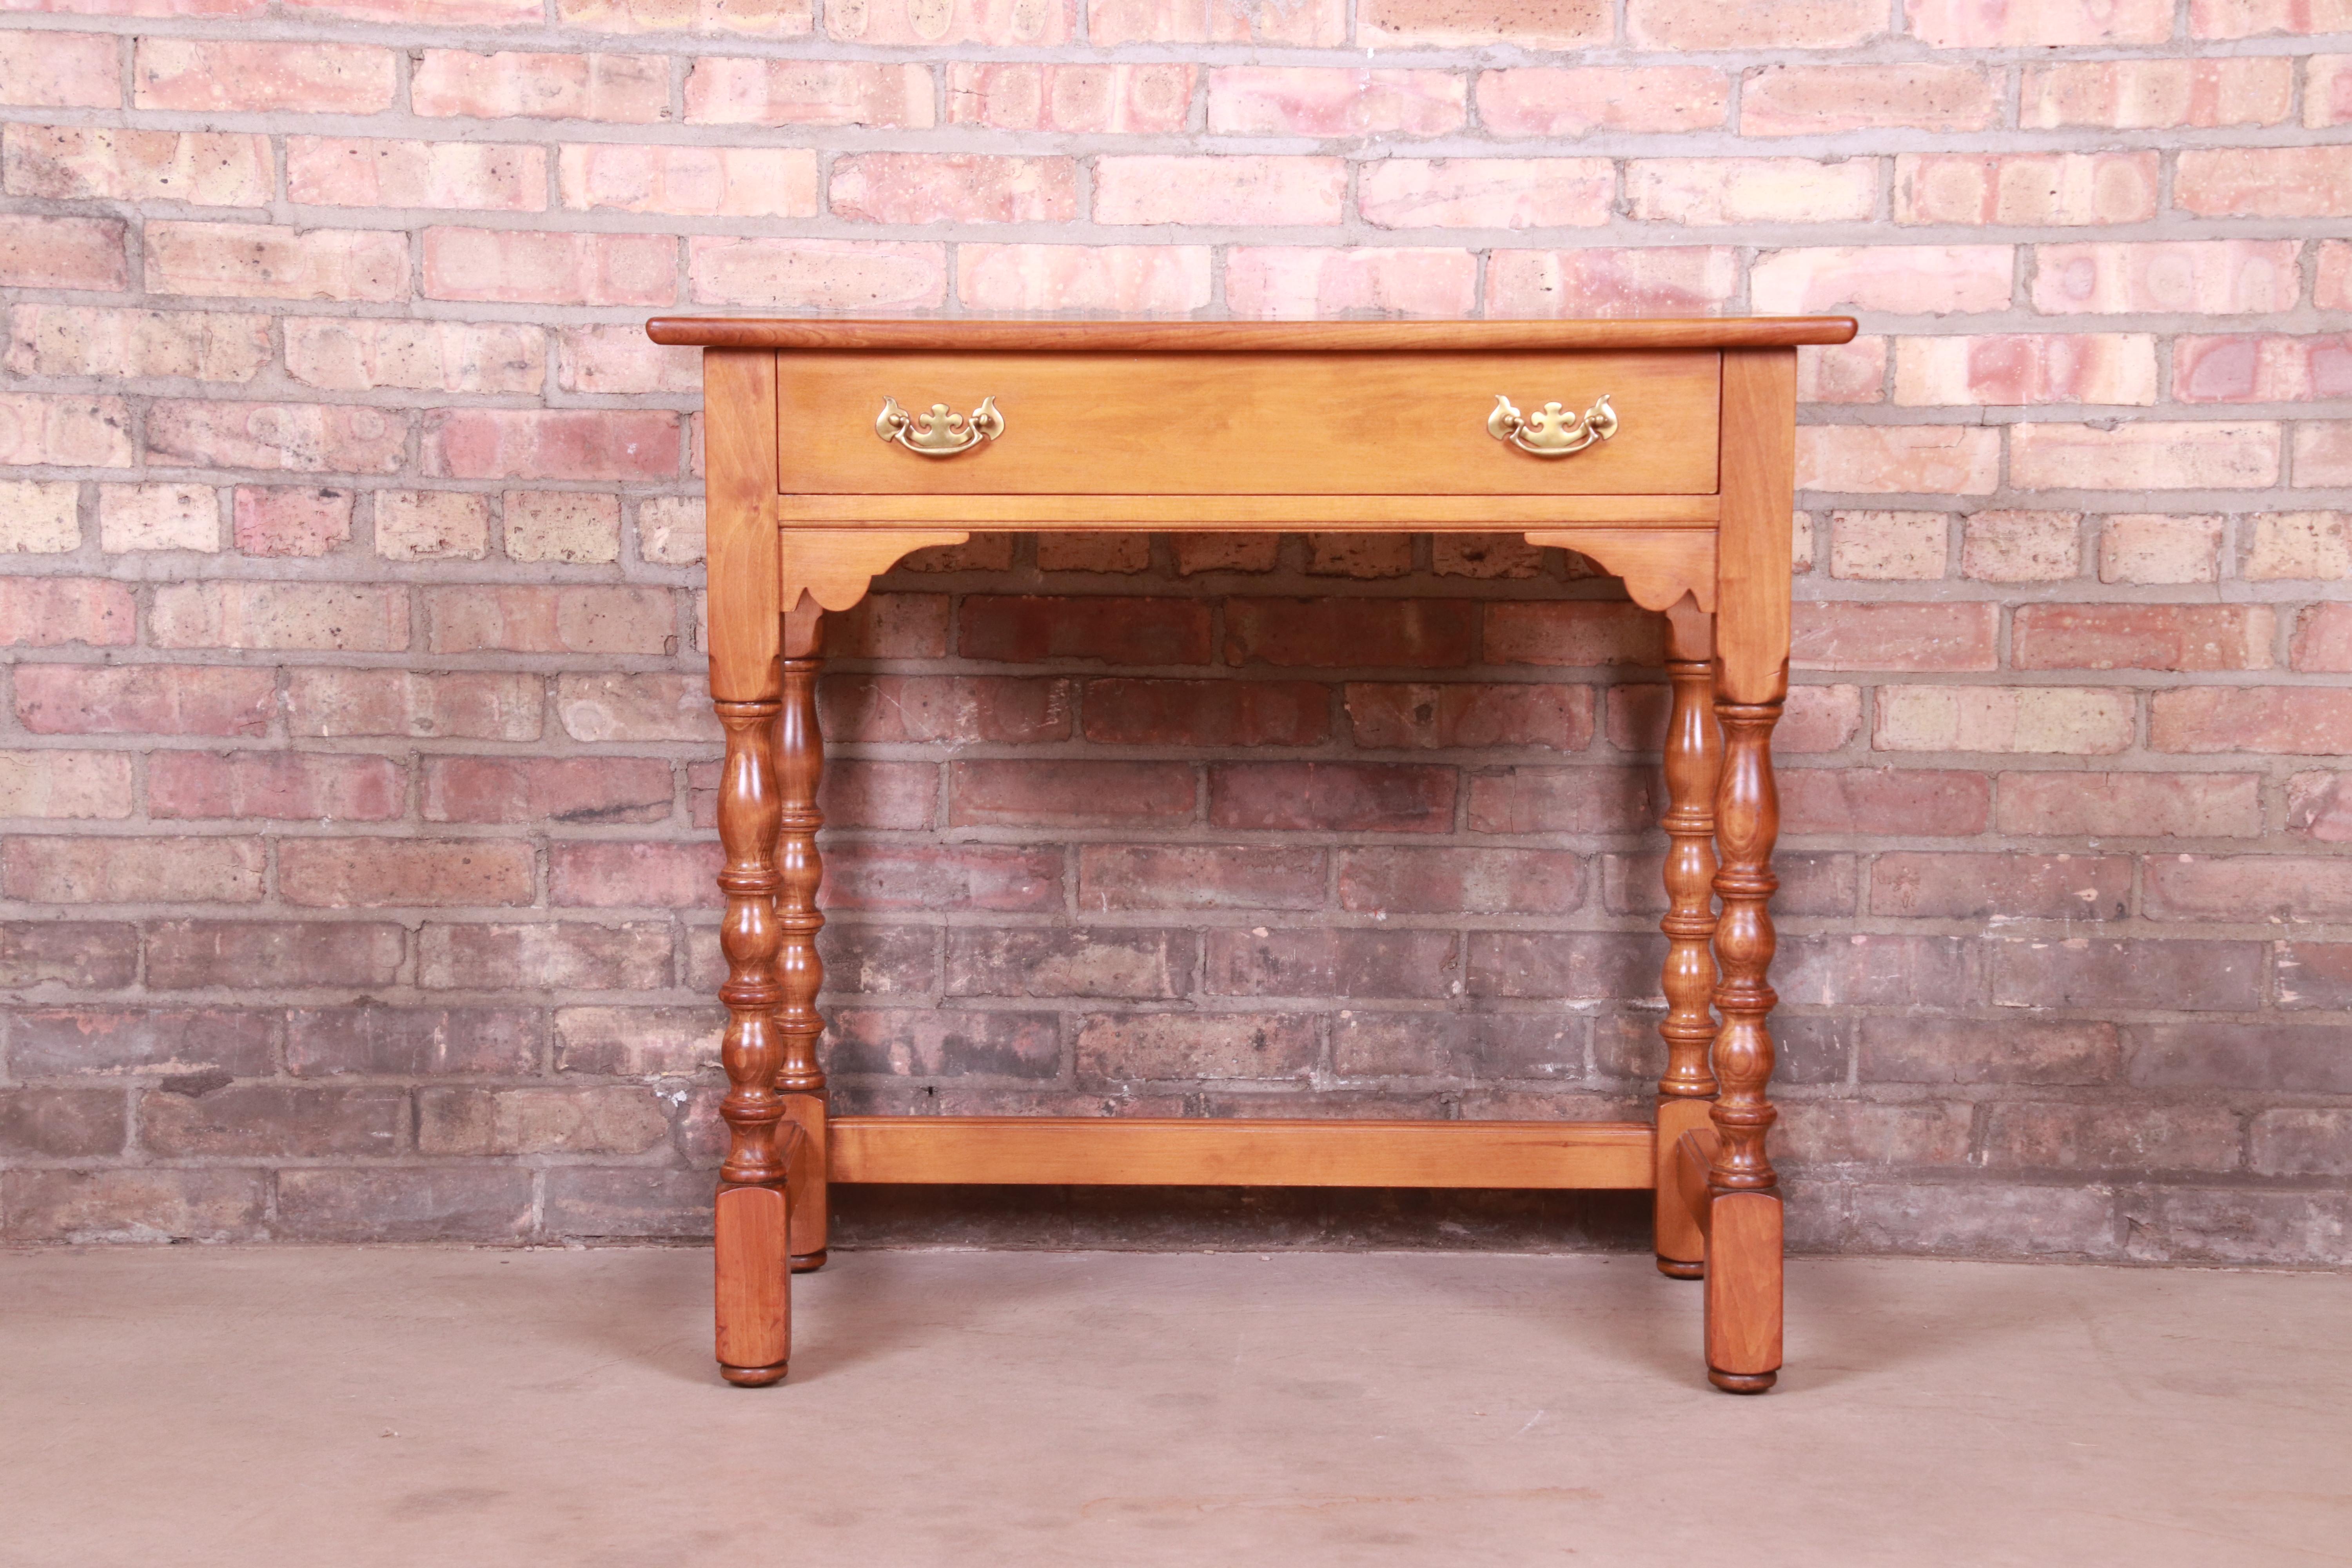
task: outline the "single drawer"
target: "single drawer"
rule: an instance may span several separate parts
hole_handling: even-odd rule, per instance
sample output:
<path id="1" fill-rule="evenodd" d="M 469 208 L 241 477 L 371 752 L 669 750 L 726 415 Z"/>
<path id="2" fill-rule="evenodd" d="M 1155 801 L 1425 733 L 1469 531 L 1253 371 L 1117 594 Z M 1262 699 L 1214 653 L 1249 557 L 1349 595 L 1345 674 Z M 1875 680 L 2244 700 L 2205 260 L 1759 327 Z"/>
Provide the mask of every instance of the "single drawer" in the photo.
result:
<path id="1" fill-rule="evenodd" d="M 1719 355 L 1712 352 L 1355 354 L 1297 353 L 920 353 L 789 351 L 779 353 L 780 490 L 788 494 L 1525 495 L 1706 494 L 1717 490 Z M 1605 395 L 1616 419 L 1613 435 L 1564 456 L 1536 455 L 1490 432 L 1499 396 L 1528 416 L 1556 402 L 1564 416 L 1580 415 Z M 887 399 L 915 416 L 940 405 L 969 416 L 986 399 L 1001 420 L 1001 432 L 950 456 L 930 456 L 877 432 Z"/>

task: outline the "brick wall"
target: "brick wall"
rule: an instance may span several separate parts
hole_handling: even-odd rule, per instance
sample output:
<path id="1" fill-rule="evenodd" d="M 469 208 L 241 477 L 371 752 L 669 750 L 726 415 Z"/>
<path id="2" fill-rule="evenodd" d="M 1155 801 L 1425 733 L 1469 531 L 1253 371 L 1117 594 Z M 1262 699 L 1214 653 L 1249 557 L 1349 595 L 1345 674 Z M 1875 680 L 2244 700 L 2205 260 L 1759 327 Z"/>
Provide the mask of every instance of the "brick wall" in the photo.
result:
<path id="1" fill-rule="evenodd" d="M 11 1239 L 692 1236 L 714 1162 L 714 729 L 699 691 L 695 363 L 639 336 L 649 310 L 1280 316 L 1855 311 L 1860 341 L 1804 356 L 1797 682 L 1784 730 L 1783 1150 L 1807 1247 L 2311 1263 L 2352 1253 L 2352 7 L 2338 0 L 128 0 L 11 5 L 0 62 L 0 281 L 7 289 L 0 479 L 0 1234 Z M 829 1008 L 845 1104 L 895 1109 L 1601 1116 L 1638 1106 L 1655 1073 L 1657 633 L 1577 561 L 1514 542 L 997 538 L 908 563 L 835 637 Z M 856 1236 L 1633 1242 L 1638 1205 L 1511 1199 L 969 1194 L 851 1203 Z"/>

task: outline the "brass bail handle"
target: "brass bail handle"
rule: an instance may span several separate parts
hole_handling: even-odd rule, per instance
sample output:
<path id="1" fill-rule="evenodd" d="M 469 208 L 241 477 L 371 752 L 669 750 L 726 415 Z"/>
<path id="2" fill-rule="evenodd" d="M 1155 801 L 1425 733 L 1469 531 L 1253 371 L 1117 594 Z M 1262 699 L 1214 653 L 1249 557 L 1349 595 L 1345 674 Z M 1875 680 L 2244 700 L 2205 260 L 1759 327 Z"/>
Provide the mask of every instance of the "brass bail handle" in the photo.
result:
<path id="1" fill-rule="evenodd" d="M 1003 433 L 1003 415 L 994 406 L 992 395 L 984 398 L 970 415 L 952 413 L 946 404 L 933 404 L 926 414 L 910 414 L 888 395 L 876 421 L 876 433 L 885 442 L 896 442 L 909 450 L 931 458 L 950 458 L 975 447 L 984 439 L 992 440 Z"/>
<path id="2" fill-rule="evenodd" d="M 1491 436 L 1534 456 L 1549 458 L 1565 457 L 1612 437 L 1620 422 L 1607 394 L 1601 394 L 1592 406 L 1580 415 L 1568 415 L 1559 402 L 1549 402 L 1532 415 L 1522 415 L 1506 395 L 1499 395 L 1486 425 Z"/>

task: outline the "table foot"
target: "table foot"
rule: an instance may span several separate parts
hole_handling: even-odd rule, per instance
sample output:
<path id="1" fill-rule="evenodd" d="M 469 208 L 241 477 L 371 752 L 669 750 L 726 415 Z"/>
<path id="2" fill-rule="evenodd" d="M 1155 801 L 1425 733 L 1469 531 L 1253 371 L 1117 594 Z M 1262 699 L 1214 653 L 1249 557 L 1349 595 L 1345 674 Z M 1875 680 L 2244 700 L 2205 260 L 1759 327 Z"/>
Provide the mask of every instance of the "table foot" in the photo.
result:
<path id="1" fill-rule="evenodd" d="M 787 1363 L 780 1363 L 765 1367 L 740 1367 L 721 1365 L 720 1372 L 724 1381 L 733 1386 L 755 1387 L 771 1385 L 783 1381 L 787 1373 Z"/>

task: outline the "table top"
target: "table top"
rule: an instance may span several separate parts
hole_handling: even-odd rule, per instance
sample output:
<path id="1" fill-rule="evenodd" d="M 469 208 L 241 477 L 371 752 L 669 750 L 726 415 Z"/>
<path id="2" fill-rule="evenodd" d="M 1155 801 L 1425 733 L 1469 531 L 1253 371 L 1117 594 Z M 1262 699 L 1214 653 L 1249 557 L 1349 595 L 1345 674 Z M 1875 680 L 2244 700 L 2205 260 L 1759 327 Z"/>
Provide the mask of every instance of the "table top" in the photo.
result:
<path id="1" fill-rule="evenodd" d="M 733 349 L 1010 352 L 1349 352 L 1370 353 L 1736 349 L 1835 344 L 1851 341 L 1858 328 L 1852 317 L 1743 317 L 1547 321 L 1094 321 L 945 319 L 916 320 L 770 319 L 716 317 L 656 317 L 646 322 L 649 338 L 666 345 Z"/>

